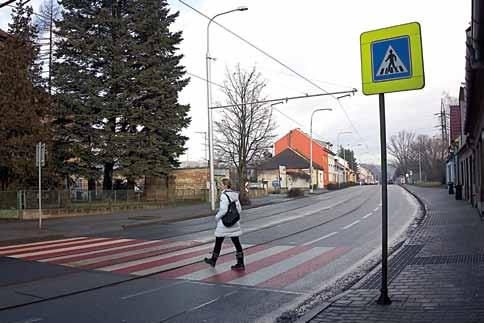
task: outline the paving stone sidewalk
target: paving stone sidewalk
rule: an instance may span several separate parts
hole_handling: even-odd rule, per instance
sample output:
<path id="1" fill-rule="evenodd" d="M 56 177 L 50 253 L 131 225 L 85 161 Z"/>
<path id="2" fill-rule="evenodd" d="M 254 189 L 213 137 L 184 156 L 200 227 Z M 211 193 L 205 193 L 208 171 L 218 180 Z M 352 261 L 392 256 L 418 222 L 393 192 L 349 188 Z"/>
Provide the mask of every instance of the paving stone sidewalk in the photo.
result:
<path id="1" fill-rule="evenodd" d="M 303 317 L 303 322 L 346 322 L 383 322 L 387 323 L 398 322 L 456 322 L 461 323 L 484 322 L 484 225 L 477 211 L 464 201 L 457 201 L 443 189 L 408 186 L 407 188 L 420 198 L 426 206 L 427 214 L 419 227 L 400 250 L 389 261 L 389 295 L 393 302 L 390 306 L 382 306 L 375 304 L 379 296 L 380 274 L 375 271 L 331 303 L 314 317 Z"/>

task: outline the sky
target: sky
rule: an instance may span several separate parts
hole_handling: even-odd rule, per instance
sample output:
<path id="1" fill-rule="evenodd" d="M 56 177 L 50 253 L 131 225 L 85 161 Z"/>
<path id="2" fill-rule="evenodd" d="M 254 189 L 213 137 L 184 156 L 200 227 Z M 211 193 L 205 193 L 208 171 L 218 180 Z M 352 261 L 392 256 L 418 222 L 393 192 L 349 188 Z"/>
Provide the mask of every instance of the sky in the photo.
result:
<path id="1" fill-rule="evenodd" d="M 390 1 L 386 0 L 341 0 L 337 1 L 317 0 L 289 1 L 284 0 L 184 0 L 190 5 L 209 16 L 245 5 L 249 11 L 231 13 L 217 18 L 218 22 L 270 54 L 327 91 L 342 91 L 354 88 L 358 89 L 357 95 L 340 100 L 349 119 L 333 97 L 317 97 L 290 101 L 275 107 L 289 118 L 275 110 L 274 115 L 277 126 L 276 136 L 281 137 L 291 129 L 300 128 L 308 132 L 311 113 L 316 108 L 332 108 L 328 111 L 316 113 L 313 122 L 313 133 L 315 137 L 336 144 L 338 132 L 352 132 L 340 136 L 340 144 L 353 149 L 359 162 L 374 163 L 379 161 L 380 147 L 378 95 L 366 96 L 361 93 L 360 33 L 367 31 L 415 21 L 421 24 L 426 86 L 423 90 L 394 93 L 385 95 L 387 132 L 388 138 L 402 130 L 412 131 L 418 134 L 436 135 L 438 122 L 434 114 L 440 111 L 440 103 L 444 92 L 456 97 L 464 78 L 465 56 L 465 30 L 469 25 L 471 14 L 471 0 Z M 265 97 L 274 99 L 309 94 L 318 94 L 322 91 L 228 33 L 213 23 L 210 28 L 210 51 L 213 58 L 211 78 L 214 83 L 222 84 L 227 70 L 232 70 L 238 62 L 245 69 L 251 69 L 254 65 L 267 83 Z M 182 63 L 189 73 L 205 78 L 205 63 L 207 19 L 190 9 L 177 0 L 168 0 L 171 10 L 181 12 L 171 29 L 183 31 L 183 40 L 179 50 L 184 56 Z M 187 154 L 180 159 L 194 161 L 205 157 L 204 133 L 207 129 L 206 82 L 192 76 L 190 84 L 180 93 L 180 102 L 191 106 L 190 115 L 193 121 L 183 133 L 190 138 L 187 144 Z M 0 28 L 6 29 L 10 18 L 8 8 L 1 8 L 0 13 Z M 213 102 L 224 102 L 223 93 L 213 85 Z M 31 0 L 34 11 L 38 11 L 41 0 Z M 213 118 L 220 118 L 216 110 Z"/>

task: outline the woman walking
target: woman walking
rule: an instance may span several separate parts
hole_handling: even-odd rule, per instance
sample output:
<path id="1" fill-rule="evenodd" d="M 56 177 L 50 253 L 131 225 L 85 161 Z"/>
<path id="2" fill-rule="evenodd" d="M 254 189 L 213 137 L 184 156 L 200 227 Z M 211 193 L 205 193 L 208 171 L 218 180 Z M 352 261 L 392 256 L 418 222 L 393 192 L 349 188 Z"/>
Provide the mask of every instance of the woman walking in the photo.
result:
<path id="1" fill-rule="evenodd" d="M 245 270 L 243 251 L 239 238 L 242 233 L 239 221 L 238 221 L 233 225 L 227 228 L 223 223 L 222 218 L 227 212 L 231 202 L 235 202 L 237 210 L 241 215 L 242 208 L 239 199 L 239 193 L 231 190 L 231 183 L 229 179 L 222 179 L 222 190 L 220 198 L 220 207 L 215 217 L 216 218 L 215 243 L 211 258 L 205 258 L 204 261 L 213 267 L 215 267 L 218 258 L 220 254 L 221 248 L 225 237 L 230 237 L 236 249 L 236 259 L 237 263 L 230 268 L 233 270 Z"/>

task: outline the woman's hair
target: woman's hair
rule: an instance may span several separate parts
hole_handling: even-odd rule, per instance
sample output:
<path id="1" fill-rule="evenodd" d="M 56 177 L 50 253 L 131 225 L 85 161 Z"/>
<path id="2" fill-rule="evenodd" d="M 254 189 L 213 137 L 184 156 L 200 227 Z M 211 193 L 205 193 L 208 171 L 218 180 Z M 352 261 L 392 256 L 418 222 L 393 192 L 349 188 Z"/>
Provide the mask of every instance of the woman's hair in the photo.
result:
<path id="1" fill-rule="evenodd" d="M 227 178 L 223 178 L 225 179 L 222 179 L 222 184 L 225 186 L 230 189 L 232 184 L 231 185 L 231 181 Z"/>

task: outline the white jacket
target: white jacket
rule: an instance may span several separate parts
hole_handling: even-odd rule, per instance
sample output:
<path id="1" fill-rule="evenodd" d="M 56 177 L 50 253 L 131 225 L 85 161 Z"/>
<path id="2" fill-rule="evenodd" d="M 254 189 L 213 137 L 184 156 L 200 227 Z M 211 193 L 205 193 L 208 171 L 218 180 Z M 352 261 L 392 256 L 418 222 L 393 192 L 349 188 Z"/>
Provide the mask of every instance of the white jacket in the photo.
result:
<path id="1" fill-rule="evenodd" d="M 215 216 L 217 225 L 216 227 L 215 234 L 216 237 L 232 237 L 241 236 L 242 232 L 240 225 L 240 220 L 231 227 L 227 227 L 223 225 L 222 217 L 226 214 L 229 205 L 229 201 L 225 193 L 229 196 L 230 200 L 236 202 L 236 206 L 239 213 L 242 217 L 242 210 L 241 205 L 239 199 L 239 193 L 235 191 L 229 190 L 225 190 L 221 192 L 220 203 L 220 208 Z"/>

